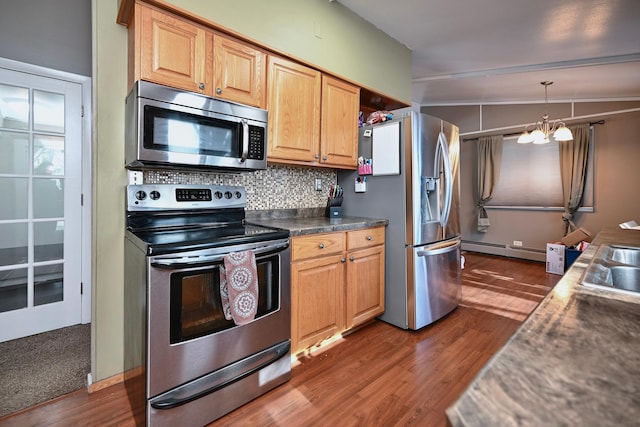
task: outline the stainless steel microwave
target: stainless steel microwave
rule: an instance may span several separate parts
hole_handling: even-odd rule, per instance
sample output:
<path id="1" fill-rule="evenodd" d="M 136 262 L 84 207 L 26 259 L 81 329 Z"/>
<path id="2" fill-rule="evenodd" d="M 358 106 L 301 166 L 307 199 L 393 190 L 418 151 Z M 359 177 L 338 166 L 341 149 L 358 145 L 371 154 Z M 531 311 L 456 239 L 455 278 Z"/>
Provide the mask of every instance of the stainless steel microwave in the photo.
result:
<path id="1" fill-rule="evenodd" d="M 161 168 L 182 168 L 186 169 L 203 168 L 231 171 L 246 171 L 266 169 L 267 131 L 268 112 L 261 109 L 172 88 L 144 81 L 137 81 L 126 99 L 125 136 L 125 166 L 130 169 Z"/>

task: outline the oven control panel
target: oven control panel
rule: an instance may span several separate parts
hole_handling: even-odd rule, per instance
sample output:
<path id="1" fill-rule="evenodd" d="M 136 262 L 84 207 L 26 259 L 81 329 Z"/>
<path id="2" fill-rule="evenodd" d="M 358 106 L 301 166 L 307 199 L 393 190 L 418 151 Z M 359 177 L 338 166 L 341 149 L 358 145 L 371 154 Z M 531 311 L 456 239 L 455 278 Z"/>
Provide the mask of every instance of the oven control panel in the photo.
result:
<path id="1" fill-rule="evenodd" d="M 244 187 L 240 186 L 183 184 L 143 184 L 127 186 L 127 211 L 158 210 L 205 209 L 244 208 L 246 204 L 246 192 Z"/>

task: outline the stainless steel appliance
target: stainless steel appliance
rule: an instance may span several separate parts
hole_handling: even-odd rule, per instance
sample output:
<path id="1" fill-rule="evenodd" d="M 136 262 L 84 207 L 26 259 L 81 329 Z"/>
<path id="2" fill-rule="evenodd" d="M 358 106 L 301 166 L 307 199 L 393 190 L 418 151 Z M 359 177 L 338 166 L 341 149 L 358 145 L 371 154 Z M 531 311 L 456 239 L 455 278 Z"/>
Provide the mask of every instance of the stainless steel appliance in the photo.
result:
<path id="1" fill-rule="evenodd" d="M 346 190 L 342 206 L 345 215 L 383 217 L 389 219 L 386 240 L 386 270 L 385 313 L 378 318 L 405 329 L 418 329 L 439 319 L 457 307 L 461 296 L 461 276 L 459 202 L 459 133 L 457 127 L 437 118 L 422 114 L 411 108 L 395 111 L 393 120 L 360 129 L 359 152 L 365 166 L 371 161 L 372 175 L 358 175 L 364 171 L 368 173 L 368 167 L 361 168 L 359 172 L 339 172 L 338 183 Z"/>
<path id="2" fill-rule="evenodd" d="M 266 169 L 267 127 L 268 112 L 264 110 L 144 81 L 137 81 L 126 99 L 125 116 L 125 166 L 131 169 L 139 169 L 147 167 L 164 168 L 211 168 L 234 171 L 246 171 Z"/>
<path id="3" fill-rule="evenodd" d="M 138 423 L 155 426 L 204 425 L 288 380 L 290 376 L 290 252 L 288 231 L 245 223 L 246 194 L 243 187 L 202 185 L 146 185 L 127 186 L 127 227 L 125 241 L 125 383 Z M 238 325 L 224 316 L 220 293 L 220 270 L 225 254 L 251 250 L 255 256 L 258 287 L 257 313 L 253 321 Z"/>

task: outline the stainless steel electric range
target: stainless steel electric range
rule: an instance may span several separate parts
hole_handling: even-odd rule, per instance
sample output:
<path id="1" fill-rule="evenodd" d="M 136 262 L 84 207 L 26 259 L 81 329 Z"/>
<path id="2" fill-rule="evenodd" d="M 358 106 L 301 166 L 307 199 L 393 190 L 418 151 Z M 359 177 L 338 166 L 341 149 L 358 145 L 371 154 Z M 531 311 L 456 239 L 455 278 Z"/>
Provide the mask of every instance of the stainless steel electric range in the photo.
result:
<path id="1" fill-rule="evenodd" d="M 125 383 L 133 409 L 139 423 L 153 426 L 204 425 L 290 379 L 290 253 L 288 232 L 245 222 L 246 193 L 244 187 L 209 185 L 146 185 L 127 186 L 125 252 Z M 225 318 L 220 291 L 220 271 L 225 255 L 249 251 L 255 259 L 258 289 L 257 307 L 254 319 L 244 325 Z"/>

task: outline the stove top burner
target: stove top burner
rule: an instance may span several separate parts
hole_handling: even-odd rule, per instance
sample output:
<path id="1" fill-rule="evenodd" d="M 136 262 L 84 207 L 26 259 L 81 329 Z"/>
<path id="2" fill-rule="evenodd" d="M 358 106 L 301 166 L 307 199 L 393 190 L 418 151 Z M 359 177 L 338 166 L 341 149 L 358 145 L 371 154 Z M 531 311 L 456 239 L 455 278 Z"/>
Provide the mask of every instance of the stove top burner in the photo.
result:
<path id="1" fill-rule="evenodd" d="M 148 184 L 146 185 L 131 185 L 127 187 L 127 232 L 132 234 L 146 244 L 148 255 L 189 250 L 193 250 L 279 239 L 289 238 L 289 231 L 244 222 L 245 214 L 246 195 L 244 187 L 236 186 Z"/>
<path id="2" fill-rule="evenodd" d="M 128 230 L 147 245 L 149 255 L 188 250 L 194 250 L 246 243 L 258 241 L 288 238 L 290 233 L 286 230 L 270 228 L 258 225 L 244 223 L 246 224 L 227 224 L 223 226 L 216 225 L 199 227 L 179 228 L 160 230 L 142 230 L 138 231 Z"/>

